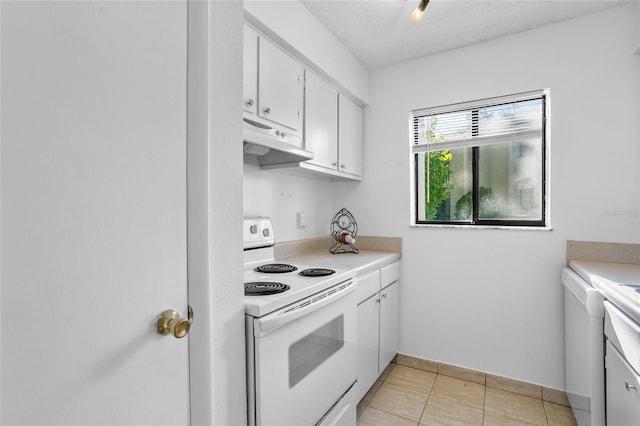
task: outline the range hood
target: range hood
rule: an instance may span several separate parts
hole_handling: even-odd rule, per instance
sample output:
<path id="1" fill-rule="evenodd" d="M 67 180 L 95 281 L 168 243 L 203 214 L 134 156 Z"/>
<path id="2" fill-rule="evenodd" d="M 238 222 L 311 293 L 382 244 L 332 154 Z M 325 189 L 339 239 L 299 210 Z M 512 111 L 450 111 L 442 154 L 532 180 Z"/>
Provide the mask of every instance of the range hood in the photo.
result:
<path id="1" fill-rule="evenodd" d="M 277 129 L 268 125 L 245 118 L 243 120 L 243 149 L 244 153 L 255 155 L 259 157 L 260 165 L 271 165 L 302 162 L 313 158 L 313 153 L 300 147 L 301 143 L 300 137 L 283 130 Z"/>

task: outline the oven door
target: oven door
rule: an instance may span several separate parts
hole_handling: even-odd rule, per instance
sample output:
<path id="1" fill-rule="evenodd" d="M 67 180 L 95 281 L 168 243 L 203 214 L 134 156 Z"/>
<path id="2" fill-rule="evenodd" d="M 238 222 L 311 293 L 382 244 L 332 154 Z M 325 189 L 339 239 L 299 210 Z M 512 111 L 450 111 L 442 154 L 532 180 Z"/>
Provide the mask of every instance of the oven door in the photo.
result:
<path id="1" fill-rule="evenodd" d="M 355 280 L 349 280 L 320 293 L 263 317 L 253 319 L 254 351 L 254 375 L 255 420 L 257 425 L 315 425 L 340 399 L 356 381 L 356 335 L 357 325 L 355 289 Z"/>

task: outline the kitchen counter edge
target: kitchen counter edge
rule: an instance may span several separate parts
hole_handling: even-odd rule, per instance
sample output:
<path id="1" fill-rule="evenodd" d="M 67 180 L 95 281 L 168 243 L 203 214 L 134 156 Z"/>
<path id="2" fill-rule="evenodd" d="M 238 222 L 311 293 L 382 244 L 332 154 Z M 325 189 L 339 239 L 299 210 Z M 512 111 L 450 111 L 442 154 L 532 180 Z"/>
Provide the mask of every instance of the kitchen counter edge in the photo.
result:
<path id="1" fill-rule="evenodd" d="M 570 260 L 567 265 L 587 282 L 600 291 L 605 298 L 609 300 L 636 321 L 640 323 L 640 299 L 630 296 L 622 290 L 621 284 L 640 285 L 640 264 L 630 263 L 604 262 L 596 261 Z"/>
<path id="2" fill-rule="evenodd" d="M 394 263 L 401 258 L 401 252 L 362 249 L 359 254 L 350 253 L 336 254 L 336 255 L 329 253 L 328 248 L 324 249 L 318 249 L 286 257 L 277 258 L 278 261 L 284 261 L 292 263 L 320 265 L 330 268 L 340 268 L 354 271 L 357 275 L 361 276 L 371 271 L 377 270 Z"/>

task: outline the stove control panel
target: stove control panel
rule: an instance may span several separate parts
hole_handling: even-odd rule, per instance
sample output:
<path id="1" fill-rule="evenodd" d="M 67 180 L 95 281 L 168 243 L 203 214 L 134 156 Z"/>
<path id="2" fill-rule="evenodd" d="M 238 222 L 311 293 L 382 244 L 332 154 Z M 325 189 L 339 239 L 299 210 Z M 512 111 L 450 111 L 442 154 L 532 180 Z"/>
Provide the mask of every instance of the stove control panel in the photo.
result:
<path id="1" fill-rule="evenodd" d="M 243 223 L 243 246 L 245 250 L 247 249 L 263 247 L 267 247 L 275 245 L 275 241 L 273 231 L 273 227 L 271 219 L 266 217 L 245 217 Z"/>

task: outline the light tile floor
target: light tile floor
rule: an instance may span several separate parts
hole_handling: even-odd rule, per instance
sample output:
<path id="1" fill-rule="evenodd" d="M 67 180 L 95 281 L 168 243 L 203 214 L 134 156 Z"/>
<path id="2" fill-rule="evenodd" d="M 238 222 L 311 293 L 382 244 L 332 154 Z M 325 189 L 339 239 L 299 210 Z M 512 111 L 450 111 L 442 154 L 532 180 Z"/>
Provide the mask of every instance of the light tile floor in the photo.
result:
<path id="1" fill-rule="evenodd" d="M 403 365 L 391 364 L 358 405 L 358 426 L 378 425 L 409 426 L 425 425 L 432 426 L 492 426 L 521 425 L 576 426 L 571 408 L 538 399 L 446 376 L 428 372 Z"/>

